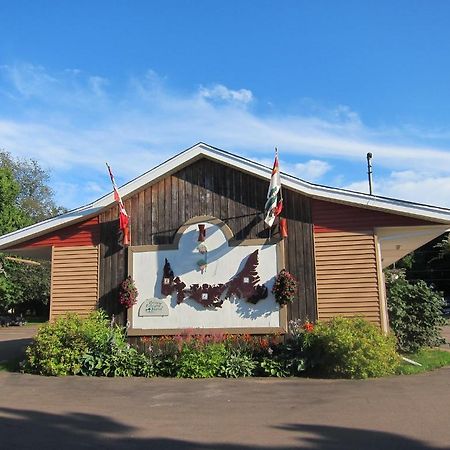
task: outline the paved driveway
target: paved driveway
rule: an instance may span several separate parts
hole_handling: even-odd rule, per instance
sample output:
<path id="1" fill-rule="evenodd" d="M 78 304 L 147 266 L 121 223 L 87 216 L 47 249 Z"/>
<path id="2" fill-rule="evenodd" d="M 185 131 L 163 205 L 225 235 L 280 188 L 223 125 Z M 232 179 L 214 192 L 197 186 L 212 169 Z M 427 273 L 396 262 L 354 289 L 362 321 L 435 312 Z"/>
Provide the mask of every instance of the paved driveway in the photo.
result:
<path id="1" fill-rule="evenodd" d="M 77 449 L 228 450 L 258 450 L 313 449 L 336 450 L 450 449 L 450 367 L 430 373 L 412 376 L 363 381 L 293 379 L 189 380 L 167 379 L 109 379 L 76 377 L 50 378 L 6 372 L 0 373 L 0 449 Z M 33 329 L 11 328 L 0 331 L 0 358 L 20 348 L 33 333 Z M 7 333 L 16 344 L 5 344 Z"/>
<path id="2" fill-rule="evenodd" d="M 0 449 L 131 449 L 180 450 L 295 449 L 368 449 L 379 450 L 450 449 L 450 369 L 442 369 L 429 374 L 364 381 L 289 379 L 195 380 L 161 379 L 108 379 L 75 377 L 51 378 L 0 372 Z"/>
<path id="3" fill-rule="evenodd" d="M 20 357 L 23 353 L 25 348 L 31 341 L 37 330 L 38 326 L 11 327 L 0 327 L 0 362 Z"/>

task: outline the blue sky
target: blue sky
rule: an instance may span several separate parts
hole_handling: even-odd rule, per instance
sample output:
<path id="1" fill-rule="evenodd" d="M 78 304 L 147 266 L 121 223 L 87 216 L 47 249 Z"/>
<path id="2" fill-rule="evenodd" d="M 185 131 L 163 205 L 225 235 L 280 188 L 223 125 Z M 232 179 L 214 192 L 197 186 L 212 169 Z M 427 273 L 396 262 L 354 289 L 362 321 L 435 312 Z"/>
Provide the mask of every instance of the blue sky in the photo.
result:
<path id="1" fill-rule="evenodd" d="M 271 165 L 275 145 L 279 147 L 282 169 L 309 181 L 359 190 L 367 190 L 365 156 L 369 150 L 374 154 L 375 193 L 450 207 L 450 3 L 445 1 L 217 1 L 42 1 L 0 1 L 0 147 L 17 156 L 32 157 L 50 170 L 58 203 L 70 208 L 86 203 L 111 190 L 104 162 L 108 160 L 121 184 L 200 140 Z"/>

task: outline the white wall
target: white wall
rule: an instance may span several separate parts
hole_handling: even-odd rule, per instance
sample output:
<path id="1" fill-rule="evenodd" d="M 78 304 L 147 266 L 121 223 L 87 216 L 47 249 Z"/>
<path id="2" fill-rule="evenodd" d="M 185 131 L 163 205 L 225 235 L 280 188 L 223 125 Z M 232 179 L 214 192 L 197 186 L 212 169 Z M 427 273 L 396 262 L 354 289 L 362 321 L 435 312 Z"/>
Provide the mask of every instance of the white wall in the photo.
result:
<path id="1" fill-rule="evenodd" d="M 226 239 L 219 226 L 206 223 L 206 238 L 205 243 L 208 249 L 208 267 L 202 275 L 196 263 L 203 256 L 197 252 L 198 225 L 190 225 L 181 237 L 178 250 L 149 251 L 143 252 L 133 251 L 133 276 L 139 293 L 138 302 L 133 308 L 132 328 L 151 329 L 229 328 L 254 327 L 280 327 L 279 306 L 272 295 L 271 290 L 277 271 L 277 254 L 276 245 L 235 246 L 230 248 Z M 259 301 L 255 306 L 244 299 L 235 299 L 225 300 L 221 308 L 208 308 L 187 297 L 182 304 L 176 305 L 176 293 L 166 297 L 161 295 L 161 282 L 165 257 L 169 260 L 175 276 L 179 276 L 188 287 L 192 284 L 215 284 L 228 282 L 242 269 L 248 256 L 257 249 L 259 250 L 259 264 L 257 270 L 261 279 L 259 284 L 265 284 L 269 291 L 268 298 Z M 145 300 L 154 297 L 163 299 L 169 310 L 169 315 L 160 317 L 138 317 L 139 308 Z"/>

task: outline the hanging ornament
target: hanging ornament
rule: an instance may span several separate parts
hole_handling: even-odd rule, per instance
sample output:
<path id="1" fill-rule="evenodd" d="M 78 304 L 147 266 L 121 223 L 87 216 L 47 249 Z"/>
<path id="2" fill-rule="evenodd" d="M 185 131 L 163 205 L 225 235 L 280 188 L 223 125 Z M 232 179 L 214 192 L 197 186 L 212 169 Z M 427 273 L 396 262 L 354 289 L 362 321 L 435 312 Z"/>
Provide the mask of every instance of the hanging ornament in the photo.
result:
<path id="1" fill-rule="evenodd" d="M 205 224 L 200 224 L 198 225 L 199 233 L 198 238 L 198 242 L 202 242 L 205 241 L 206 235 L 206 233 Z"/>
<path id="2" fill-rule="evenodd" d="M 279 226 L 280 234 L 282 238 L 286 238 L 288 237 L 288 233 L 287 222 L 286 218 L 280 218 L 279 221 Z"/>
<path id="3" fill-rule="evenodd" d="M 206 270 L 207 266 L 207 262 L 206 257 L 205 259 L 201 259 L 197 261 L 197 265 L 202 275 Z"/>

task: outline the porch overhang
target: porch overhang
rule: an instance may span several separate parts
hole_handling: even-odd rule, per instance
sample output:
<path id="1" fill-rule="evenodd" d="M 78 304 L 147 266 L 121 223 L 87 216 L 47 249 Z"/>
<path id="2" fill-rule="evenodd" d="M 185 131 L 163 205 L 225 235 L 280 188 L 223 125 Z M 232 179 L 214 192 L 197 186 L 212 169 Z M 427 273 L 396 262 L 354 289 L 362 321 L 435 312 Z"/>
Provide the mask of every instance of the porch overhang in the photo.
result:
<path id="1" fill-rule="evenodd" d="M 394 227 L 384 227 L 376 228 L 375 230 L 380 248 L 382 267 L 383 269 L 398 261 L 405 256 L 423 245 L 431 241 L 445 232 L 450 230 L 449 225 L 432 225 L 428 226 L 416 226 Z"/>

